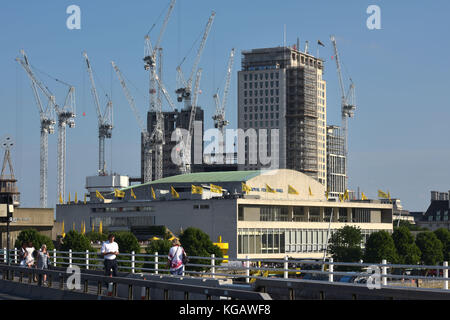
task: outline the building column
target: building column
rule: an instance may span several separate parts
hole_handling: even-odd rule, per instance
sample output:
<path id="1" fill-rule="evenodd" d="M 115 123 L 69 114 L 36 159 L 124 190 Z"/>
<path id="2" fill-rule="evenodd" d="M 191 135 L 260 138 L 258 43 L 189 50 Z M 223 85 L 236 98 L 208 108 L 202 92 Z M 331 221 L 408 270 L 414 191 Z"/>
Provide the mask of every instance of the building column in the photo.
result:
<path id="1" fill-rule="evenodd" d="M 339 208 L 334 207 L 333 210 L 333 221 L 331 222 L 338 222 L 339 220 Z"/>
<path id="2" fill-rule="evenodd" d="M 347 222 L 351 223 L 352 221 L 352 210 L 351 208 L 347 208 Z"/>
<path id="3" fill-rule="evenodd" d="M 293 206 L 288 206 L 288 221 L 293 221 Z"/>
<path id="4" fill-rule="evenodd" d="M 320 218 L 320 222 L 324 222 L 325 218 L 325 212 L 324 207 L 320 207 L 319 209 L 320 213 L 319 218 Z"/>
<path id="5" fill-rule="evenodd" d="M 304 209 L 303 214 L 304 212 L 304 216 L 306 220 L 306 222 L 309 222 L 309 207 L 306 207 L 305 205 Z"/>

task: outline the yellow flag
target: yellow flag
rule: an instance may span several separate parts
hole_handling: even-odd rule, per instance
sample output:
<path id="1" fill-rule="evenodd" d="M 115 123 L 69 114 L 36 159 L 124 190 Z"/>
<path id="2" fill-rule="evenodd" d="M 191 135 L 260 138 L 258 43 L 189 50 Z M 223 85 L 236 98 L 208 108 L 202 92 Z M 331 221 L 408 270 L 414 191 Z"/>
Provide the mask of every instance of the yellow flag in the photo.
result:
<path id="1" fill-rule="evenodd" d="M 217 186 L 212 184 L 210 184 L 210 191 L 214 193 L 217 193 L 222 194 L 222 188 L 221 186 Z"/>
<path id="2" fill-rule="evenodd" d="M 75 232 L 75 222 L 73 222 L 73 229 Z"/>
<path id="3" fill-rule="evenodd" d="M 105 200 L 105 199 L 101 193 L 97 190 L 96 191 L 96 197 L 99 199 Z"/>
<path id="4" fill-rule="evenodd" d="M 64 221 L 63 219 L 62 225 L 62 229 L 61 234 L 64 239 L 65 236 L 64 225 Z"/>
<path id="5" fill-rule="evenodd" d="M 101 235 L 103 232 L 103 222 L 104 221 L 100 220 L 100 225 L 98 227 L 98 231 Z"/>
<path id="6" fill-rule="evenodd" d="M 77 196 L 77 192 L 75 192 L 75 198 L 74 203 L 77 204 L 78 202 Z"/>
<path id="7" fill-rule="evenodd" d="M 242 192 L 248 194 L 251 190 L 251 188 L 243 182 L 242 183 Z"/>
<path id="8" fill-rule="evenodd" d="M 387 194 L 381 190 L 378 190 L 378 197 L 381 198 L 387 199 L 389 198 L 388 194 Z"/>
<path id="9" fill-rule="evenodd" d="M 312 196 L 313 196 L 313 194 L 310 187 L 309 188 L 309 195 Z"/>
<path id="10" fill-rule="evenodd" d="M 59 200 L 60 204 L 63 204 L 63 201 L 61 193 L 59 196 Z"/>
<path id="11" fill-rule="evenodd" d="M 86 194 L 84 194 L 84 204 L 86 204 L 87 200 L 86 201 L 86 197 L 87 199 Z"/>
<path id="12" fill-rule="evenodd" d="M 136 196 L 132 188 L 131 190 L 131 198 L 132 196 L 135 200 L 136 198 Z"/>
<path id="13" fill-rule="evenodd" d="M 118 198 L 124 198 L 125 196 L 125 192 L 118 189 L 114 189 L 114 196 Z"/>
<path id="14" fill-rule="evenodd" d="M 339 194 L 339 198 L 340 202 L 343 202 L 343 195 L 341 194 Z"/>
<path id="15" fill-rule="evenodd" d="M 364 193 L 362 192 L 361 191 L 361 196 L 362 200 L 368 200 L 368 199 Z"/>
<path id="16" fill-rule="evenodd" d="M 152 186 L 151 188 L 152 196 L 155 201 L 156 199 L 156 195 L 154 190 Z"/>
<path id="17" fill-rule="evenodd" d="M 327 189 L 325 193 L 327 201 L 329 198 L 329 189 L 327 186 Z"/>
<path id="18" fill-rule="evenodd" d="M 343 197 L 344 200 L 349 200 L 349 193 L 347 189 L 346 189 L 344 194 Z"/>
<path id="19" fill-rule="evenodd" d="M 273 189 L 267 184 L 266 185 L 266 192 L 272 193 L 276 193 L 277 192 Z"/>
<path id="20" fill-rule="evenodd" d="M 299 195 L 298 191 L 290 185 L 288 185 L 288 194 L 290 194 Z"/>
<path id="21" fill-rule="evenodd" d="M 199 186 L 191 185 L 191 190 L 192 188 L 191 193 L 194 194 L 203 194 L 203 188 Z"/>
<path id="22" fill-rule="evenodd" d="M 171 191 L 172 197 L 177 198 L 179 198 L 179 195 L 175 189 L 171 186 Z"/>
<path id="23" fill-rule="evenodd" d="M 84 234 L 85 234 L 86 230 L 85 229 L 85 223 L 83 220 L 81 228 L 81 233 Z"/>
<path id="24" fill-rule="evenodd" d="M 95 230 L 94 223 L 92 223 L 92 228 L 91 232 L 94 232 Z"/>

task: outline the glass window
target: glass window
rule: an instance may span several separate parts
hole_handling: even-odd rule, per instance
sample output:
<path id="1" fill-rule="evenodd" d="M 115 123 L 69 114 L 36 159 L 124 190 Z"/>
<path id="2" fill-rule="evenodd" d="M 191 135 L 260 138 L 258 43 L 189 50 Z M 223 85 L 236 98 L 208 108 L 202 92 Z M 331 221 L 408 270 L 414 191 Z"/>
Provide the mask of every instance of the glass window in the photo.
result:
<path id="1" fill-rule="evenodd" d="M 248 77 L 247 74 L 244 74 L 244 81 L 247 81 Z"/>

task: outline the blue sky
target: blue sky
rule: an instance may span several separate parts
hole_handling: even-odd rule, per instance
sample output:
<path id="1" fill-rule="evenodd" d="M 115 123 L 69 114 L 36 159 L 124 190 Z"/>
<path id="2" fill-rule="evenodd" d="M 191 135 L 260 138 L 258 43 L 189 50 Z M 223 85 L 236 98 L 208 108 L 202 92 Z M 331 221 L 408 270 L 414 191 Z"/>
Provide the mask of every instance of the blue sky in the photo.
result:
<path id="1" fill-rule="evenodd" d="M 176 68 L 201 33 L 212 10 L 216 10 L 216 17 L 201 63 L 203 69 L 200 104 L 205 110 L 206 127 L 212 126 L 211 117 L 215 109 L 212 96 L 218 86 L 222 87 L 229 50 L 234 47 L 237 53 L 227 111 L 232 128 L 236 128 L 236 72 L 240 67 L 240 50 L 282 45 L 284 24 L 288 45 L 309 40 L 311 51 L 316 54 L 316 43 L 319 38 L 327 46 L 320 49 L 320 55 L 325 61 L 325 78 L 327 82 L 328 124 L 340 124 L 340 111 L 336 69 L 329 37 L 333 33 L 337 38 L 346 77 L 351 76 L 355 83 L 358 108 L 355 117 L 349 121 L 349 163 L 350 185 L 354 190 L 359 186 L 368 196 L 375 197 L 378 189 L 389 190 L 392 196 L 402 199 L 405 208 L 414 211 L 424 210 L 428 207 L 430 190 L 450 190 L 448 122 L 450 115 L 448 100 L 450 62 L 447 56 L 450 45 L 448 38 L 450 2 L 444 0 L 422 1 L 374 1 L 355 0 L 341 1 L 323 0 L 313 1 L 256 1 L 178 0 L 162 43 L 164 50 L 164 82 L 172 94 L 176 86 Z M 24 71 L 14 60 L 22 47 L 26 51 L 33 65 L 53 76 L 76 86 L 77 106 L 76 128 L 67 131 L 67 192 L 84 193 L 85 176 L 96 174 L 98 157 L 97 120 L 90 92 L 89 80 L 82 60 L 82 51 L 87 50 L 94 69 L 100 97 L 106 92 L 112 95 L 114 106 L 114 124 L 113 139 L 107 143 L 107 165 L 109 170 L 138 177 L 140 165 L 139 129 L 110 64 L 113 59 L 131 82 L 130 87 L 143 118 L 148 107 L 145 93 L 147 89 L 147 74 L 143 69 L 144 36 L 168 5 L 169 0 L 147 1 L 114 1 L 51 0 L 45 1 L 3 1 L 0 7 L 0 94 L 1 98 L 0 137 L 9 133 L 17 142 L 13 151 L 14 163 L 24 206 L 39 206 L 39 117 L 28 79 Z M 56 134 L 49 137 L 49 205 L 56 203 Z M 66 8 L 73 3 L 81 7 L 81 30 L 67 30 L 66 25 Z M 371 3 L 381 7 L 381 30 L 370 30 L 366 28 L 367 8 Z M 57 101 L 63 100 L 66 89 L 49 78 L 40 77 L 56 93 Z M 189 74 L 193 53 L 184 64 L 185 73 Z M 150 35 L 156 38 L 160 22 Z"/>

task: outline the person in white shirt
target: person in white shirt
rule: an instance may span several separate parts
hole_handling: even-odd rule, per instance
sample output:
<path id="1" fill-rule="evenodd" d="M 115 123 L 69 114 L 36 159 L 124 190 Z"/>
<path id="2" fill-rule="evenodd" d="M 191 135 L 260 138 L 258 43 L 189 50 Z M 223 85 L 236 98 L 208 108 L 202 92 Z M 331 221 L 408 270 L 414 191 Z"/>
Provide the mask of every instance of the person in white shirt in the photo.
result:
<path id="1" fill-rule="evenodd" d="M 116 257 L 119 253 L 119 249 L 118 245 L 115 241 L 114 243 L 115 238 L 113 234 L 108 235 L 108 241 L 103 242 L 101 249 L 101 253 L 104 258 L 105 274 L 107 276 L 112 276 L 116 277 L 117 275 L 117 264 Z"/>
<path id="2" fill-rule="evenodd" d="M 35 249 L 33 246 L 32 242 L 28 242 L 28 245 L 26 249 L 27 254 L 26 255 L 26 266 L 27 264 L 28 268 L 32 268 L 34 265 L 35 260 L 34 257 L 33 252 L 34 254 Z"/>
<path id="3" fill-rule="evenodd" d="M 170 273 L 174 275 L 182 275 L 183 271 L 183 257 L 185 254 L 185 252 L 178 239 L 174 239 L 172 242 L 172 246 L 169 251 L 168 260 L 170 268 Z"/>

